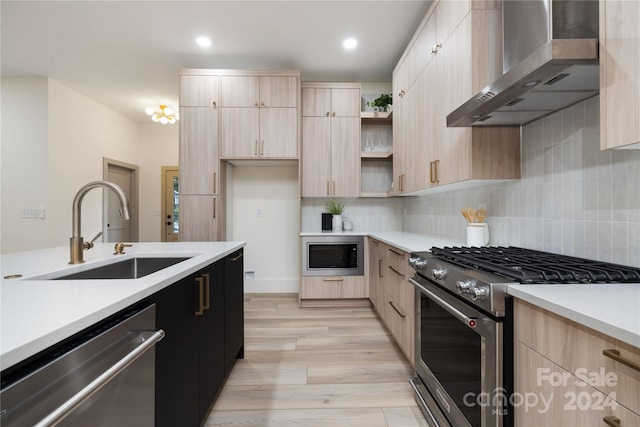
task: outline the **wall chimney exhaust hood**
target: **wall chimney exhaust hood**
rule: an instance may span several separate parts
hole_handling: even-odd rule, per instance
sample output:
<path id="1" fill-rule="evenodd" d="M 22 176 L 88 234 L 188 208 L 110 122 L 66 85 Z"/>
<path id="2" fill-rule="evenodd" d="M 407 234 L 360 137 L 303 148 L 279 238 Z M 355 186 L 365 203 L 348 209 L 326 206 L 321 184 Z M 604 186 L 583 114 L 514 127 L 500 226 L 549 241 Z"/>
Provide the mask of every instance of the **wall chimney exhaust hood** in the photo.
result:
<path id="1" fill-rule="evenodd" d="M 521 126 L 598 94 L 599 88 L 598 33 L 598 0 L 503 0 L 503 75 L 447 116 L 447 127 L 492 126 Z"/>

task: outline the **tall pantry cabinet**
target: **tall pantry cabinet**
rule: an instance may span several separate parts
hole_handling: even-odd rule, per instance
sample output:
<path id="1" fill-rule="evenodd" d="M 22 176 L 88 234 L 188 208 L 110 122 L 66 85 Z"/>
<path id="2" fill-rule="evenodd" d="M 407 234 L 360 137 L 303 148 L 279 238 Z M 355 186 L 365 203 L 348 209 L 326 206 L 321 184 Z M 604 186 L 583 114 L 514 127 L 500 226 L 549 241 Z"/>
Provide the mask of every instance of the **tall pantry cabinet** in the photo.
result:
<path id="1" fill-rule="evenodd" d="M 218 137 L 219 125 L 219 76 L 181 75 L 179 136 L 180 140 L 179 155 L 179 207 L 180 241 L 213 241 L 221 239 L 219 223 L 221 209 L 220 202 L 220 170 Z"/>
<path id="2" fill-rule="evenodd" d="M 226 185 L 225 178 L 227 161 L 251 159 L 258 161 L 265 159 L 299 159 L 299 122 L 300 72 L 285 70 L 272 71 L 185 69 L 180 72 L 180 128 L 179 169 L 180 241 L 213 241 L 225 239 Z"/>

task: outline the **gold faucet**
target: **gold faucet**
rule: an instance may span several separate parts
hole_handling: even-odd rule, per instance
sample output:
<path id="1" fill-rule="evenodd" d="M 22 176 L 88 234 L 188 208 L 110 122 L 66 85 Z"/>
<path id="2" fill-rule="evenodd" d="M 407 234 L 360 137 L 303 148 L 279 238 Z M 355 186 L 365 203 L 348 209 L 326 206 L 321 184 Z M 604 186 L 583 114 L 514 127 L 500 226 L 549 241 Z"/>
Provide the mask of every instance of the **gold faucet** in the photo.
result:
<path id="1" fill-rule="evenodd" d="M 126 221 L 130 219 L 128 204 L 124 191 L 116 184 L 106 181 L 95 181 L 87 184 L 80 189 L 75 196 L 73 201 L 72 216 L 72 236 L 70 239 L 70 260 L 69 264 L 76 264 L 83 263 L 83 250 L 93 248 L 93 240 L 89 243 L 84 243 L 81 234 L 81 204 L 84 197 L 89 190 L 99 187 L 105 187 L 114 191 L 120 202 L 122 210 L 122 215 Z"/>
<path id="2" fill-rule="evenodd" d="M 114 253 L 112 254 L 116 255 L 125 254 L 124 249 L 126 247 L 131 247 L 134 245 L 130 244 L 126 244 L 122 242 L 118 242 L 120 243 L 116 243 L 114 247 Z"/>

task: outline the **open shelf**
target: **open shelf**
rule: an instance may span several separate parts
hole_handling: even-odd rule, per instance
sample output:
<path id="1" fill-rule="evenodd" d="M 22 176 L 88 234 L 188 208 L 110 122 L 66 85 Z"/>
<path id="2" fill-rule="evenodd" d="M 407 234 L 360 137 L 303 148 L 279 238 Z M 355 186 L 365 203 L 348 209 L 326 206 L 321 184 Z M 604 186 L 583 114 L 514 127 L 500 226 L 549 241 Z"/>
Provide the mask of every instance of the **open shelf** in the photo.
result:
<path id="1" fill-rule="evenodd" d="M 381 152 L 362 151 L 361 154 L 361 158 L 364 159 L 386 159 L 392 157 L 394 151 L 390 150 L 389 151 Z"/>

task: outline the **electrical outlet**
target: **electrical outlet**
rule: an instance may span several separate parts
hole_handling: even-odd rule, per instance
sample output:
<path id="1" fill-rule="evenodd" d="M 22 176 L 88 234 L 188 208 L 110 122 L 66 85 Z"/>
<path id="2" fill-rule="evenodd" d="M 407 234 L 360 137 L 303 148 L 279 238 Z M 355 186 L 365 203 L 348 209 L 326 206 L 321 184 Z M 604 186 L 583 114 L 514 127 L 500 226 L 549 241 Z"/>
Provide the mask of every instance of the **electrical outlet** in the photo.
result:
<path id="1" fill-rule="evenodd" d="M 20 214 L 21 212 L 21 218 L 33 218 L 44 219 L 45 217 L 45 212 L 44 208 L 23 208 L 25 209 L 21 209 Z"/>
<path id="2" fill-rule="evenodd" d="M 254 280 L 255 278 L 255 272 L 253 271 L 246 271 L 244 274 L 245 280 Z"/>
<path id="3" fill-rule="evenodd" d="M 261 208 L 257 208 L 256 211 L 256 217 L 262 217 L 263 215 L 263 209 Z"/>

